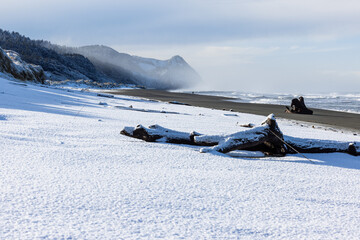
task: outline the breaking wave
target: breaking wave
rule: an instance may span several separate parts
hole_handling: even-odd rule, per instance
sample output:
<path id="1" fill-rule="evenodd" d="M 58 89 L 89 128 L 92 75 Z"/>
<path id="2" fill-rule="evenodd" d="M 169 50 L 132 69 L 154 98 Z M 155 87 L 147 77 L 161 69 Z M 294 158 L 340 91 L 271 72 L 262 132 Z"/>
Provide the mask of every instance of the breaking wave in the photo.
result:
<path id="1" fill-rule="evenodd" d="M 306 105 L 310 108 L 315 108 L 331 110 L 347 112 L 358 113 L 360 114 L 360 93 L 356 93 L 340 94 L 336 93 L 324 94 L 272 94 L 252 93 L 248 93 L 233 91 L 198 91 L 197 94 L 219 96 L 234 98 L 234 101 L 238 102 L 253 103 L 271 104 L 286 105 L 290 105 L 292 99 L 301 96 L 305 98 Z"/>

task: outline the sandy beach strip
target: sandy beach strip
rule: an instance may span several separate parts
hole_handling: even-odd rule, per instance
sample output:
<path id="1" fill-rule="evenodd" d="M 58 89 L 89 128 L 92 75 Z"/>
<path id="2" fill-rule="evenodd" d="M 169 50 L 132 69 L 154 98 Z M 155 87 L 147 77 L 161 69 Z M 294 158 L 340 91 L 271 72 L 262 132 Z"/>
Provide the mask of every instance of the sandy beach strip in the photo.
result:
<path id="1" fill-rule="evenodd" d="M 234 99 L 230 98 L 186 93 L 169 92 L 160 90 L 138 89 L 124 89 L 122 90 L 113 90 L 105 91 L 106 93 L 110 93 L 116 95 L 124 95 L 138 97 L 166 102 L 170 102 L 174 101 L 180 103 L 201 107 L 224 110 L 232 110 L 236 112 L 247 113 L 266 116 L 271 113 L 274 113 L 276 117 L 307 122 L 325 125 L 330 125 L 342 129 L 355 130 L 358 134 L 360 131 L 360 114 L 317 109 L 311 108 L 315 111 L 313 115 L 309 115 L 291 114 L 285 113 L 285 106 L 281 105 L 266 104 L 244 103 L 233 102 Z"/>

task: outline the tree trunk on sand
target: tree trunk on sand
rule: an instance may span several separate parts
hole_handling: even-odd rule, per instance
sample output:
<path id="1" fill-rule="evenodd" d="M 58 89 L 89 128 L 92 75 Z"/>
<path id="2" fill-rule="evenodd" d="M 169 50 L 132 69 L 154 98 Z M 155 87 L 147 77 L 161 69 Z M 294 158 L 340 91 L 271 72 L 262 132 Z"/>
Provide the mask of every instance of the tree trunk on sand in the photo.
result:
<path id="1" fill-rule="evenodd" d="M 149 142 L 164 142 L 178 144 L 185 144 L 203 146 L 209 146 L 199 150 L 202 152 L 208 152 L 215 151 L 225 153 L 235 150 L 240 150 L 261 151 L 268 155 L 284 155 L 288 153 L 322 153 L 341 152 L 348 153 L 355 156 L 359 156 L 359 143 L 354 143 L 334 141 L 297 138 L 283 135 L 279 127 L 273 114 L 270 114 L 264 122 L 260 126 L 247 130 L 228 135 L 205 135 L 195 132 L 180 132 L 165 128 L 158 125 L 152 125 L 147 128 L 140 125 L 136 127 L 125 127 L 120 133 L 127 136 L 140 139 Z"/>
<path id="2" fill-rule="evenodd" d="M 357 146 L 359 146 L 359 143 L 348 142 L 332 141 L 328 140 L 308 139 L 297 138 L 288 136 L 284 137 L 285 142 L 289 145 L 288 152 L 290 153 L 294 153 L 298 152 L 303 153 L 327 153 L 340 152 L 347 153 L 354 156 L 359 156 L 360 154 L 357 149 Z"/>
<path id="3" fill-rule="evenodd" d="M 217 151 L 219 152 L 226 153 L 235 150 L 257 150 L 269 154 L 285 155 L 287 151 L 286 147 L 283 140 L 283 135 L 280 129 L 277 124 L 276 120 L 273 114 L 270 114 L 267 118 L 262 124 L 261 126 L 256 127 L 249 130 L 239 132 L 229 135 L 222 136 L 216 135 L 212 136 L 206 135 L 195 136 L 194 140 L 197 145 L 211 146 L 216 145 L 214 147 L 201 149 L 201 152 Z"/>
<path id="4" fill-rule="evenodd" d="M 126 127 L 119 133 L 121 134 L 143 140 L 149 142 L 164 142 L 178 144 L 183 144 L 196 145 L 194 142 L 194 137 L 201 134 L 194 132 L 189 133 L 176 131 L 162 127 L 158 125 L 152 125 L 147 128 L 141 125 L 136 126 L 138 127 Z"/>
<path id="5" fill-rule="evenodd" d="M 283 135 L 278 126 L 275 117 L 271 113 L 261 126 L 245 131 L 223 136 L 219 135 L 203 135 L 196 132 L 187 133 L 185 132 L 180 132 L 165 128 L 158 125 L 153 125 L 148 128 L 139 125 L 136 127 L 125 127 L 120 133 L 124 135 L 144 140 L 148 142 L 164 142 L 180 144 L 185 144 L 205 146 L 215 146 L 212 148 L 203 148 L 200 152 L 216 151 L 224 153 L 235 150 L 258 150 L 272 154 L 280 154 L 284 155 L 286 152 L 286 148 L 284 144 L 280 139 L 282 139 Z"/>

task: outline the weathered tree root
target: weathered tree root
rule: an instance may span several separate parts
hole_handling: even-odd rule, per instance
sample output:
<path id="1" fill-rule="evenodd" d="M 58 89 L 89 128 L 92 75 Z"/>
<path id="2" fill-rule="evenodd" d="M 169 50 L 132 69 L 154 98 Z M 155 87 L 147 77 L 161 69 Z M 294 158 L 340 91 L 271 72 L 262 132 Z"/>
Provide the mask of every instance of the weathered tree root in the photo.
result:
<path id="1" fill-rule="evenodd" d="M 208 152 L 215 151 L 225 153 L 235 150 L 241 150 L 260 151 L 268 155 L 279 155 L 283 156 L 289 153 L 322 153 L 341 152 L 348 153 L 355 156 L 359 156 L 359 143 L 353 143 L 322 140 L 297 138 L 283 135 L 279 127 L 273 114 L 270 114 L 264 122 L 260 126 L 247 130 L 228 135 L 205 135 L 195 132 L 188 133 L 176 131 L 162 127 L 158 125 L 152 125 L 147 128 L 140 125 L 136 127 L 125 127 L 120 133 L 127 136 L 137 138 L 149 142 L 164 142 L 178 144 L 183 144 L 203 146 L 209 146 L 201 148 L 200 152 Z"/>
<path id="2" fill-rule="evenodd" d="M 267 118 L 260 126 L 244 131 L 228 135 L 222 136 L 217 135 L 213 136 L 205 135 L 195 136 L 194 140 L 197 145 L 214 146 L 210 148 L 202 148 L 201 152 L 217 151 L 222 153 L 226 153 L 235 150 L 256 150 L 261 151 L 267 154 L 285 155 L 287 151 L 287 148 L 283 141 L 283 135 L 280 129 L 277 124 L 276 120 L 273 114 L 270 114 Z"/>

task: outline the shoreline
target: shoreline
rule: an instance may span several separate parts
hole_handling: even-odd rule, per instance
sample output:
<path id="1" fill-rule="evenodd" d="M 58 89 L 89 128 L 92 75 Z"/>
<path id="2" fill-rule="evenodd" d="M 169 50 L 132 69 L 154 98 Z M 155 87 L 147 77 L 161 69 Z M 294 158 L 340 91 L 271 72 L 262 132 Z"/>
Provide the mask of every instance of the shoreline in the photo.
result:
<path id="1" fill-rule="evenodd" d="M 117 90 L 112 90 L 102 91 L 105 93 L 110 93 L 116 95 L 124 95 L 143 98 L 165 102 L 169 102 L 173 101 L 193 106 L 222 110 L 231 110 L 235 112 L 246 113 L 265 116 L 269 115 L 270 113 L 274 113 L 275 117 L 317 124 L 326 125 L 348 130 L 356 130 L 359 134 L 360 130 L 360 114 L 335 111 L 311 108 L 315 111 L 313 115 L 292 114 L 285 113 L 285 105 L 264 104 L 252 103 L 244 103 L 234 102 L 232 98 L 216 96 L 192 94 L 193 93 L 180 93 L 161 90 L 139 89 L 119 89 Z"/>

